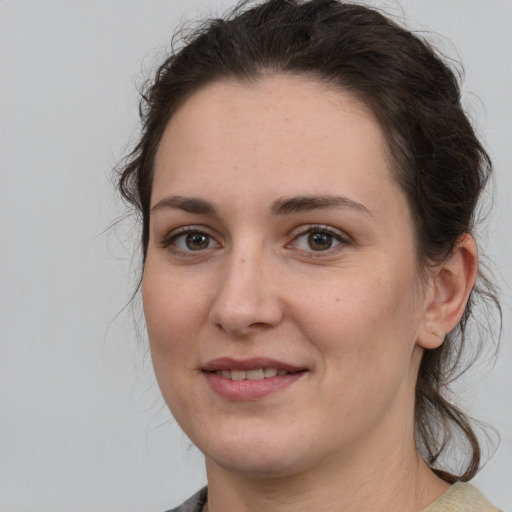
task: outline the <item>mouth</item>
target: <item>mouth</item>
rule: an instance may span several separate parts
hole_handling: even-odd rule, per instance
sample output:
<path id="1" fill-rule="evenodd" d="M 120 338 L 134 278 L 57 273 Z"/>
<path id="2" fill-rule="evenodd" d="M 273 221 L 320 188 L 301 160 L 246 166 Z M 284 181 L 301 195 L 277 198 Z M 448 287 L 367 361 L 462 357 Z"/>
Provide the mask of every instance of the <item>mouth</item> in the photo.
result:
<path id="1" fill-rule="evenodd" d="M 256 358 L 245 360 L 237 360 L 230 358 L 221 358 L 211 361 L 201 368 L 211 389 L 217 394 L 230 400 L 257 400 L 283 389 L 300 379 L 309 370 L 279 361 L 263 358 Z"/>
<path id="2" fill-rule="evenodd" d="M 234 370 L 230 369 L 222 370 L 216 370 L 214 373 L 228 379 L 239 381 L 240 380 L 247 380 L 254 381 L 258 380 L 267 379 L 278 376 L 290 375 L 292 373 L 299 373 L 297 372 L 289 372 L 285 370 L 279 370 L 276 368 L 256 368 L 258 369 L 242 370 Z"/>

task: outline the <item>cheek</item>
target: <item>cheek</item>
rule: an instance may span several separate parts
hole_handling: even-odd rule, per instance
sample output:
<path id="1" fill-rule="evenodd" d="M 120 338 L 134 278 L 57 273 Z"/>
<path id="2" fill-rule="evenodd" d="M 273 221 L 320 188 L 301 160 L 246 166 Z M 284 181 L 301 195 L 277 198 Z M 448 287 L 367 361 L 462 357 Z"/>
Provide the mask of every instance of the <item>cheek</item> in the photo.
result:
<path id="1" fill-rule="evenodd" d="M 151 350 L 156 370 L 160 363 L 165 362 L 170 365 L 174 361 L 182 361 L 193 350 L 197 332 L 207 314 L 206 297 L 197 287 L 183 279 L 175 279 L 167 272 L 159 272 L 157 266 L 147 262 L 142 285 L 142 292 L 144 313 Z"/>
<path id="2" fill-rule="evenodd" d="M 418 318 L 414 289 L 415 277 L 406 273 L 393 274 L 389 272 L 369 272 L 347 276 L 339 280 L 337 286 L 329 284 L 328 293 L 317 292 L 308 294 L 307 300 L 295 312 L 296 317 L 301 323 L 302 329 L 323 355 L 327 364 L 335 365 L 342 364 L 352 374 L 357 374 L 363 366 L 368 376 L 368 369 L 384 372 L 400 363 L 406 364 L 414 344 Z"/>
<path id="3" fill-rule="evenodd" d="M 194 388 L 190 386 L 190 379 L 195 376 L 197 367 L 197 352 L 200 326 L 202 325 L 205 310 L 202 306 L 204 302 L 196 287 L 182 279 L 177 280 L 165 269 L 147 262 L 142 285 L 143 305 L 154 372 L 163 397 L 175 417 L 183 418 L 194 415 L 193 411 L 197 400 L 194 399 Z"/>

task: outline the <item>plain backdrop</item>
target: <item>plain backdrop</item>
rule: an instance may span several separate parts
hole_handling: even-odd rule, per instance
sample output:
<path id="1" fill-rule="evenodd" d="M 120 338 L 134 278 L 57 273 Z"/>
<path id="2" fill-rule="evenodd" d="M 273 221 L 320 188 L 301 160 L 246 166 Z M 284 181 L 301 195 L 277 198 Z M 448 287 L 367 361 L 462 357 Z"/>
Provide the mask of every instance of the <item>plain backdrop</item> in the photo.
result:
<path id="1" fill-rule="evenodd" d="M 202 17 L 232 2 L 188 0 L 44 1 L 0 0 L 0 294 L 0 512 L 162 511 L 182 501 L 205 483 L 201 459 L 172 421 L 155 384 L 144 336 L 137 338 L 133 323 L 141 310 L 124 308 L 136 283 L 137 258 L 131 256 L 137 231 L 127 221 L 114 230 L 104 231 L 123 210 L 110 182 L 111 169 L 137 135 L 137 87 L 164 55 L 175 27 L 184 20 Z M 495 207 L 482 238 L 485 251 L 498 268 L 504 303 L 504 326 L 501 351 L 495 368 L 481 367 L 465 379 L 461 390 L 467 405 L 476 416 L 492 424 L 501 433 L 501 445 L 475 482 L 496 504 L 512 511 L 512 327 L 511 323 L 512 247 L 512 0 L 404 0 L 400 2 L 366 2 L 385 8 L 413 29 L 422 31 L 449 56 L 463 62 L 465 70 L 463 87 L 465 102 L 491 155 L 496 169 Z"/>

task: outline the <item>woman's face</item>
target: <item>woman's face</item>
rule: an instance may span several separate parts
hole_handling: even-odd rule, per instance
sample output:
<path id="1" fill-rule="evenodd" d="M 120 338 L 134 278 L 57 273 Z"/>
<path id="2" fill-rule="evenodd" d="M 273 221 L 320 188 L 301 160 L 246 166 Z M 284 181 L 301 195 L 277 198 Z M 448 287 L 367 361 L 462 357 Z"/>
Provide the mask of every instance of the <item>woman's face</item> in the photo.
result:
<path id="1" fill-rule="evenodd" d="M 404 195 L 392 177 L 384 138 L 374 117 L 349 94 L 301 78 L 277 76 L 250 85 L 232 80 L 214 83 L 197 92 L 180 107 L 167 126 L 156 156 L 149 243 L 143 281 L 143 300 L 154 367 L 163 396 L 180 426 L 211 462 L 228 469 L 262 475 L 284 475 L 369 451 L 390 449 L 387 443 L 404 442 L 404 436 L 413 439 L 413 404 L 425 310 L 424 285 L 418 273 L 411 217 Z"/>

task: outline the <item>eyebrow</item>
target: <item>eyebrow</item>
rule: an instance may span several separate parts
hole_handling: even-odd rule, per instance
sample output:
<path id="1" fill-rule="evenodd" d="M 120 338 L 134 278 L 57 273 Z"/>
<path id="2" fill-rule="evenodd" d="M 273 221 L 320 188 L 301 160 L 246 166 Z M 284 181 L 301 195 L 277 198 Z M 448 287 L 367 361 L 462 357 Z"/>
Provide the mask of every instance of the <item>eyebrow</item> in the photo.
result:
<path id="1" fill-rule="evenodd" d="M 322 209 L 332 209 L 343 208 L 355 210 L 371 216 L 371 212 L 362 204 L 342 196 L 322 195 L 305 195 L 280 198 L 273 203 L 271 209 L 272 215 L 285 215 Z M 179 209 L 193 214 L 214 215 L 218 215 L 217 210 L 213 204 L 205 200 L 199 198 L 178 196 L 168 196 L 159 201 L 151 208 L 151 212 L 166 208 Z"/>
<path id="2" fill-rule="evenodd" d="M 151 209 L 152 212 L 165 208 L 180 209 L 190 213 L 199 214 L 214 215 L 218 214 L 216 208 L 209 202 L 199 198 L 176 196 L 169 196 L 157 202 Z"/>
<path id="3" fill-rule="evenodd" d="M 360 203 L 342 196 L 324 195 L 306 195 L 287 198 L 281 198 L 274 202 L 272 209 L 273 215 L 286 215 L 320 209 L 332 209 L 343 208 L 355 210 L 371 216 L 370 210 Z"/>

